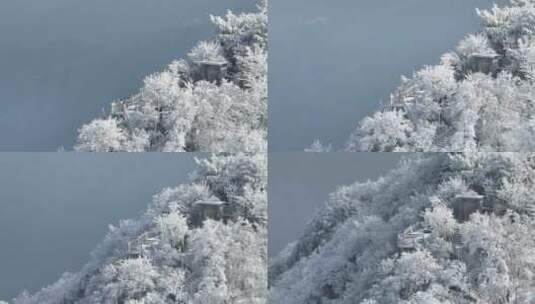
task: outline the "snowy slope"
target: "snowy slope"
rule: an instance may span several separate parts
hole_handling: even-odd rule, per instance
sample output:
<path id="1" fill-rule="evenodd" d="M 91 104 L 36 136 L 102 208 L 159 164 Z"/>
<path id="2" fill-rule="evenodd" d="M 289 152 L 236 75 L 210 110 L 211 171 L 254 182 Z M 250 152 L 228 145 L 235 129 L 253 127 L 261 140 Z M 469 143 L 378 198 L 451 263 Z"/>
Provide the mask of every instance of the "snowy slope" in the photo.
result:
<path id="1" fill-rule="evenodd" d="M 75 149 L 81 151 L 115 152 L 122 151 L 132 152 L 151 151 L 181 152 L 186 151 L 221 152 L 261 152 L 266 150 L 267 140 L 267 2 L 263 0 L 258 12 L 236 14 L 229 12 L 223 17 L 211 17 L 217 31 L 212 41 L 202 41 L 192 49 L 187 58 L 172 62 L 166 70 L 146 77 L 143 86 L 138 93 L 127 99 L 113 102 L 109 114 L 105 117 L 97 119 L 81 127 Z"/>
<path id="2" fill-rule="evenodd" d="M 407 157 L 397 168 L 375 181 L 344 186 L 332 194 L 327 204 L 310 223 L 301 237 L 270 263 L 270 298 L 273 303 L 383 303 L 533 303 L 535 299 L 535 233 L 534 205 L 535 160 L 531 154 L 479 153 L 475 154 L 431 154 Z"/>
<path id="3" fill-rule="evenodd" d="M 110 226 L 110 232 L 92 254 L 92 260 L 79 272 L 65 274 L 55 283 L 32 295 L 25 292 L 12 301 L 16 304 L 115 303 L 161 304 L 166 303 L 265 303 L 267 284 L 266 253 L 267 229 L 266 181 L 267 177 L 266 160 L 263 156 L 236 155 L 232 156 L 215 156 L 198 162 L 200 167 L 191 183 L 172 188 L 162 190 L 139 218 L 121 221 L 118 226 Z"/>
<path id="4" fill-rule="evenodd" d="M 390 102 L 382 107 L 380 111 L 362 120 L 356 130 L 349 138 L 346 147 L 348 151 L 412 151 L 421 152 L 444 151 L 448 152 L 467 151 L 502 151 L 507 152 L 535 150 L 535 85 L 533 81 L 535 74 L 535 2 L 531 0 L 512 0 L 509 7 L 494 7 L 489 10 L 478 11 L 483 27 L 481 32 L 469 35 L 459 43 L 455 51 L 444 54 L 439 65 L 425 67 L 409 77 L 402 77 L 401 85 L 391 94 Z"/>

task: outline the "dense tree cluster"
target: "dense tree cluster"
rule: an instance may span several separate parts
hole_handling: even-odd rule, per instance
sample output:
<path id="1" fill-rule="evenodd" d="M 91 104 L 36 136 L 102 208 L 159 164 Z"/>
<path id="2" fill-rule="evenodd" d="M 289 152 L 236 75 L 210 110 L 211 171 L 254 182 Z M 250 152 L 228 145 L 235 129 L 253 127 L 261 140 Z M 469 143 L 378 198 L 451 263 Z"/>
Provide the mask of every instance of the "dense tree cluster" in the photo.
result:
<path id="1" fill-rule="evenodd" d="M 425 67 L 408 78 L 402 76 L 402 83 L 391 96 L 390 101 L 382 110 L 362 120 L 357 129 L 349 138 L 346 149 L 350 151 L 444 151 L 448 152 L 475 151 L 535 151 L 535 0 L 512 0 L 509 7 L 494 6 L 491 10 L 477 10 L 483 24 L 483 31 L 469 35 L 458 44 L 456 51 L 444 54 L 439 65 Z"/>
<path id="2" fill-rule="evenodd" d="M 12 301 L 16 304 L 112 303 L 145 304 L 181 304 L 192 303 L 201 304 L 210 303 L 217 304 L 240 303 L 244 304 L 265 303 L 267 290 L 267 199 L 266 195 L 267 165 L 264 156 L 253 156 L 240 154 L 231 156 L 215 156 L 199 162 L 200 167 L 191 183 L 164 190 L 157 194 L 146 211 L 137 220 L 124 220 L 117 226 L 111 226 L 109 233 L 93 253 L 91 261 L 78 273 L 66 273 L 55 283 L 33 294 L 25 292 Z"/>
<path id="3" fill-rule="evenodd" d="M 357 303 L 376 304 L 485 303 L 494 304 L 517 303 L 535 303 L 535 202 L 535 158 L 533 154 L 475 152 L 462 154 L 442 154 L 412 155 L 403 160 L 397 168 L 377 180 L 342 187 L 330 196 L 328 203 L 309 224 L 301 238 L 286 248 L 270 265 L 270 299 L 275 303 L 353 304 Z"/>
<path id="4" fill-rule="evenodd" d="M 114 102 L 107 117 L 96 119 L 80 128 L 75 150 L 82 151 L 113 152 L 122 151 L 132 152 L 151 151 L 179 152 L 184 151 L 227 152 L 243 151 L 248 152 L 261 152 L 266 150 L 267 139 L 267 2 L 263 0 L 258 12 L 235 14 L 229 11 L 225 16 L 212 18 L 217 34 L 212 41 L 202 41 L 192 49 L 187 58 L 172 62 L 166 70 L 146 77 L 139 93 L 125 100 Z"/>

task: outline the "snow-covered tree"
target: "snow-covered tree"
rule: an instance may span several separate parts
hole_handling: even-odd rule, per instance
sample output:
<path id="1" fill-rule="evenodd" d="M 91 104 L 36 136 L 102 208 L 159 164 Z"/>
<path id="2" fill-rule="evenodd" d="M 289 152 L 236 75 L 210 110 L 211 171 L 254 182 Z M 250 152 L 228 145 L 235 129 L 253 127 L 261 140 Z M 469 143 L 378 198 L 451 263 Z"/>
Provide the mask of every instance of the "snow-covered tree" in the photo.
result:
<path id="1" fill-rule="evenodd" d="M 164 304 L 209 303 L 265 304 L 267 295 L 267 225 L 266 188 L 267 180 L 265 155 L 234 154 L 230 155 L 216 155 L 198 162 L 199 166 L 190 183 L 163 190 L 156 195 L 146 211 L 137 219 L 121 221 L 118 226 L 110 226 L 110 231 L 92 254 L 92 259 L 79 272 L 72 274 L 66 273 L 55 283 L 33 294 L 25 292 L 12 301 L 16 304 L 62 304 L 66 303 L 91 304 L 95 303 Z"/>
<path id="2" fill-rule="evenodd" d="M 376 180 L 342 187 L 330 196 L 328 203 L 309 223 L 301 237 L 270 262 L 270 299 L 275 303 L 339 303 L 343 304 L 358 303 L 390 304 L 397 303 L 487 303 L 492 304 L 515 303 L 529 303 L 535 290 L 535 266 L 533 254 L 535 247 L 535 201 L 531 192 L 534 187 L 535 159 L 533 154 L 507 153 L 478 153 L 409 155 L 391 172 Z"/>
<path id="3" fill-rule="evenodd" d="M 125 145 L 126 137 L 122 129 L 118 127 L 116 119 L 111 118 L 106 119 L 98 119 L 93 121 L 89 124 L 82 127 L 79 131 L 79 142 L 76 149 L 80 151 L 109 152 L 123 151 Z"/>
<path id="4" fill-rule="evenodd" d="M 372 117 L 364 119 L 360 127 L 359 134 L 354 136 L 347 145 L 351 149 L 371 151 L 376 152 L 380 151 L 391 152 L 396 151 L 397 148 L 405 146 L 408 140 L 408 135 L 412 132 L 413 128 L 411 122 L 404 117 L 404 113 L 401 111 L 388 111 L 384 112 L 378 112 Z"/>
<path id="5" fill-rule="evenodd" d="M 438 65 L 425 67 L 408 78 L 402 77 L 401 85 L 391 96 L 390 103 L 379 112 L 363 119 L 348 140 L 346 151 L 411 151 L 420 152 L 505 151 L 535 151 L 533 121 L 535 114 L 535 4 L 529 0 L 511 0 L 511 5 L 507 7 L 494 6 L 491 10 L 477 10 L 484 28 L 478 33 L 470 34 L 459 43 L 455 51 L 445 54 Z"/>
<path id="6" fill-rule="evenodd" d="M 236 14 L 230 11 L 224 16 L 211 18 L 216 28 L 216 36 L 211 40 L 199 42 L 187 55 L 187 59 L 174 61 L 163 71 L 147 76 L 139 93 L 124 100 L 113 102 L 108 117 L 95 120 L 80 128 L 77 143 L 75 149 L 79 151 L 113 152 L 118 151 L 136 152 L 141 151 L 155 151 L 176 152 L 191 151 L 214 152 L 264 152 L 267 148 L 267 1 L 262 1 L 257 12 Z"/>

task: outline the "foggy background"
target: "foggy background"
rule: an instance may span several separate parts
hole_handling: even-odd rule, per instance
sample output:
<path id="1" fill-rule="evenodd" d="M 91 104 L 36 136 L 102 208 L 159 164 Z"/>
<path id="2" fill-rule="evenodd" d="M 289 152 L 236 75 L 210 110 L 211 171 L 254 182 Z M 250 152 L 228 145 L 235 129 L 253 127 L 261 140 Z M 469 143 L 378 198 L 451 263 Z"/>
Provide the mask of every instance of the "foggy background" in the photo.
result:
<path id="1" fill-rule="evenodd" d="M 269 183 L 268 192 L 269 224 L 268 245 L 269 255 L 273 256 L 280 252 L 287 244 L 296 240 L 301 236 L 306 225 L 326 202 L 330 193 L 334 192 L 338 187 L 354 183 L 358 181 L 363 182 L 369 179 L 373 180 L 393 169 L 404 153 L 271 153 L 269 157 Z"/>
<path id="2" fill-rule="evenodd" d="M 137 93 L 144 76 L 163 69 L 173 60 L 184 56 L 198 41 L 211 38 L 214 30 L 210 23 L 209 14 L 220 15 L 231 9 L 235 11 L 254 10 L 257 2 L 250 0 L 99 0 L 5 0 L 0 2 L 0 151 L 55 151 L 59 145 L 71 150 L 77 134 L 77 129 L 94 118 L 101 117 L 104 108 L 108 112 L 110 102 Z"/>
<path id="3" fill-rule="evenodd" d="M 165 187 L 173 187 L 190 180 L 188 176 L 196 167 L 193 159 L 195 155 L 202 158 L 206 154 L 180 153 L 167 154 L 161 153 L 103 154 L 69 153 L 0 153 L 0 300 L 9 300 L 20 293 L 24 289 L 34 291 L 54 282 L 66 271 L 77 272 L 89 259 L 90 253 L 105 235 L 109 224 L 118 224 L 120 219 L 135 218 L 144 210 L 152 200 L 152 196 Z"/>
<path id="4" fill-rule="evenodd" d="M 379 109 L 380 101 L 388 101 L 390 93 L 400 84 L 400 75 L 411 75 L 413 71 L 427 65 L 438 63 L 442 54 L 455 48 L 458 42 L 467 34 L 481 29 L 475 8 L 490 8 L 493 2 L 501 5 L 509 2 L 505 0 L 361 0 L 338 0 L 334 1 L 320 0 L 270 0 L 269 107 L 269 143 L 271 151 L 302 151 L 317 138 L 339 150 L 345 146 L 345 142 L 360 120 Z"/>

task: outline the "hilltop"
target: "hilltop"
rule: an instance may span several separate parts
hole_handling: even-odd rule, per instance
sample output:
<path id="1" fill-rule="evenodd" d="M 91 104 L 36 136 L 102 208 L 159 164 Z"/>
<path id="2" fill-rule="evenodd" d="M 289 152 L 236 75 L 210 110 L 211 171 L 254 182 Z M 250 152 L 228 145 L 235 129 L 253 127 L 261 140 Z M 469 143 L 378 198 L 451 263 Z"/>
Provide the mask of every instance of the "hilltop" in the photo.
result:
<path id="1" fill-rule="evenodd" d="M 535 0 L 511 0 L 510 6 L 477 11 L 482 23 L 482 31 L 470 34 L 459 43 L 456 49 L 443 55 L 438 65 L 424 67 L 409 77 L 402 77 L 400 86 L 391 94 L 390 101 L 377 112 L 363 119 L 347 141 L 346 150 L 351 151 L 441 152 L 484 151 L 490 152 L 533 151 L 535 147 L 535 54 Z M 311 150 L 323 149 L 317 144 Z"/>
<path id="2" fill-rule="evenodd" d="M 235 155 L 231 156 L 220 155 L 199 161 L 199 167 L 192 182 L 163 190 L 155 196 L 145 212 L 139 218 L 120 221 L 119 226 L 110 226 L 109 233 L 92 253 L 90 261 L 78 272 L 65 274 L 55 283 L 33 294 L 25 292 L 13 300 L 13 304 L 118 303 L 140 304 L 215 303 L 265 303 L 267 284 L 267 203 L 266 191 L 267 169 L 266 159 L 262 156 Z"/>
<path id="3" fill-rule="evenodd" d="M 532 154 L 484 153 L 450 154 L 419 154 L 406 157 L 394 170 L 377 180 L 340 187 L 330 198 L 324 208 L 311 220 L 302 236 L 283 251 L 271 264 L 269 270 L 270 298 L 274 303 L 348 303 L 384 304 L 403 303 L 420 304 L 441 303 L 534 303 L 535 299 L 535 235 L 535 184 L 535 159 Z"/>

